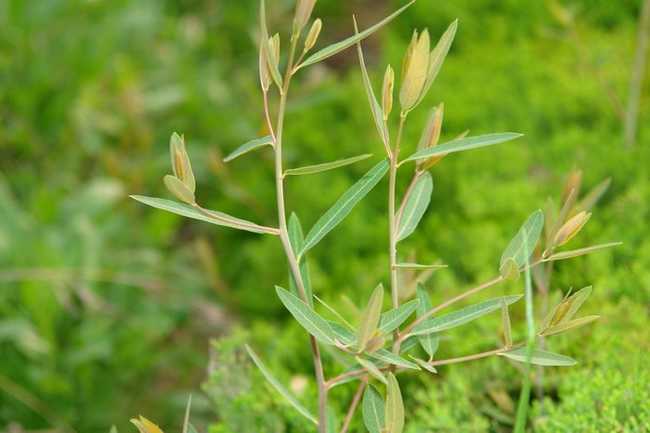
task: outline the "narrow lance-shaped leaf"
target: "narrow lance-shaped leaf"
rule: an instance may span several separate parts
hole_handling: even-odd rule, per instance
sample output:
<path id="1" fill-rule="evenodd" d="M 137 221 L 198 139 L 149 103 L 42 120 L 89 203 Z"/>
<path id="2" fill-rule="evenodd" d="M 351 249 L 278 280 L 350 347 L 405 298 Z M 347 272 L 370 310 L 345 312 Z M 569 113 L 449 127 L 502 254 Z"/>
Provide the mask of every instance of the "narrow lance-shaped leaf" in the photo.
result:
<path id="1" fill-rule="evenodd" d="M 535 365 L 546 366 L 573 366 L 578 362 L 569 357 L 551 352 L 534 349 L 531 354 L 530 363 Z M 527 362 L 527 350 L 525 346 L 508 351 L 499 353 L 500 356 L 503 356 L 518 362 Z"/>
<path id="2" fill-rule="evenodd" d="M 365 348 L 367 343 L 374 335 L 377 329 L 379 323 L 383 301 L 384 289 L 382 284 L 379 284 L 374 290 L 365 309 L 362 314 L 357 333 L 357 342 L 359 351 L 363 351 Z"/>
<path id="3" fill-rule="evenodd" d="M 404 11 L 416 1 L 412 0 L 410 2 L 374 25 L 363 31 L 344 40 L 328 46 L 320 50 L 309 57 L 298 66 L 296 70 L 324 60 L 350 47 L 369 36 L 391 21 Z"/>
<path id="4" fill-rule="evenodd" d="M 343 194 L 331 208 L 322 216 L 318 220 L 306 236 L 305 241 L 301 255 L 303 254 L 314 246 L 349 214 L 357 203 L 371 191 L 383 177 L 388 169 L 388 162 L 384 159 L 365 174 L 365 175 Z"/>
<path id="5" fill-rule="evenodd" d="M 578 249 L 559 252 L 553 254 L 545 259 L 544 260 L 545 262 L 552 261 L 562 260 L 576 257 L 589 254 L 597 251 L 609 248 L 616 246 L 622 245 L 622 242 L 611 242 Z"/>
<path id="6" fill-rule="evenodd" d="M 552 309 L 550 313 L 545 318 L 542 325 L 542 330 L 546 330 L 548 328 L 556 325 L 565 323 L 571 320 L 590 295 L 592 291 L 592 286 L 587 286 L 565 299 Z"/>
<path id="7" fill-rule="evenodd" d="M 502 322 L 504 338 L 505 347 L 512 347 L 512 333 L 510 315 L 508 306 L 504 303 L 502 303 L 502 309 L 501 307 L 502 315 Z"/>
<path id="8" fill-rule="evenodd" d="M 282 86 L 282 78 L 278 69 L 278 59 L 276 58 L 276 54 L 271 48 L 269 43 L 270 39 L 267 24 L 265 0 L 260 0 L 260 30 L 262 34 L 262 40 L 261 49 L 265 50 L 264 57 L 267 61 L 267 65 L 274 81 L 280 89 Z"/>
<path id="9" fill-rule="evenodd" d="M 465 324 L 493 311 L 500 309 L 503 304 L 509 305 L 521 299 L 523 295 L 515 295 L 511 296 L 505 296 L 488 300 L 459 310 L 445 315 L 426 320 L 416 326 L 413 330 L 413 335 L 420 335 L 443 331 Z"/>
<path id="10" fill-rule="evenodd" d="M 276 285 L 276 292 L 282 303 L 303 328 L 320 341 L 325 344 L 334 345 L 336 336 L 334 332 L 327 321 L 310 308 L 307 304 L 288 291 Z"/>
<path id="11" fill-rule="evenodd" d="M 190 393 L 186 407 L 185 415 L 184 420 L 182 431 L 182 433 L 189 433 L 190 417 L 190 416 L 192 397 Z"/>
<path id="12" fill-rule="evenodd" d="M 317 425 L 317 420 L 315 416 L 310 413 L 296 398 L 296 397 L 289 392 L 274 376 L 253 350 L 246 344 L 246 349 L 250 357 L 265 378 L 279 394 L 283 396 L 299 413 Z"/>
<path id="13" fill-rule="evenodd" d="M 380 320 L 379 329 L 383 334 L 387 334 L 398 328 L 417 308 L 419 304 L 419 300 L 412 300 L 401 305 L 397 308 L 388 311 L 383 314 L 382 315 Z"/>
<path id="14" fill-rule="evenodd" d="M 544 213 L 540 209 L 531 214 L 508 245 L 501 256 L 500 265 L 500 271 L 503 276 L 507 276 L 507 268 L 508 263 L 513 263 L 515 267 L 514 271 L 518 273 L 519 268 L 525 266 L 540 237 L 544 223 Z M 529 247 L 524 248 L 525 244 Z"/>
<path id="15" fill-rule="evenodd" d="M 369 76 L 365 63 L 362 49 L 360 43 L 357 43 L 357 51 L 362 74 L 363 83 L 367 96 L 374 122 L 380 137 L 388 154 L 390 153 L 389 142 L 389 137 L 386 125 L 384 121 L 385 114 L 376 97 Z M 355 31 L 358 35 L 356 20 L 354 21 L 355 27 Z"/>
<path id="16" fill-rule="evenodd" d="M 439 346 L 439 335 L 432 333 L 427 335 L 420 335 L 417 337 L 420 344 L 431 360 L 434 356 Z M 416 296 L 419 301 L 419 305 L 417 309 L 417 317 L 422 317 L 429 311 L 432 309 L 431 301 L 424 287 L 419 283 L 416 290 Z"/>
<path id="17" fill-rule="evenodd" d="M 356 355 L 355 359 L 364 369 L 368 371 L 369 374 L 378 380 L 385 384 L 387 384 L 386 378 L 377 366 L 370 361 L 362 358 Z"/>
<path id="18" fill-rule="evenodd" d="M 221 212 L 190 206 L 165 199 L 135 195 L 130 196 L 130 197 L 144 204 L 182 216 L 222 226 L 229 227 L 256 233 L 264 233 L 278 235 L 278 229 L 258 225 L 252 222 L 237 218 Z"/>
<path id="19" fill-rule="evenodd" d="M 463 138 L 451 141 L 446 143 L 421 150 L 413 154 L 401 162 L 402 163 L 424 159 L 439 155 L 443 155 L 468 150 L 484 147 L 512 140 L 521 137 L 523 134 L 507 132 L 505 133 L 497 133 Z"/>
<path id="20" fill-rule="evenodd" d="M 297 255 L 302 249 L 304 241 L 304 237 L 301 224 L 296 214 L 292 213 L 289 219 L 288 226 L 288 234 L 290 243 L 295 255 Z M 299 268 L 305 293 L 309 306 L 313 308 L 313 295 L 310 275 L 306 256 L 300 257 Z M 299 293 L 296 282 L 291 271 L 289 273 L 290 289 L 297 294 Z"/>
<path id="21" fill-rule="evenodd" d="M 422 99 L 426 96 L 437 76 L 448 53 L 455 36 L 457 28 L 458 22 L 456 18 L 448 27 L 437 43 L 430 55 L 429 60 L 428 74 L 427 79 L 419 100 L 416 105 L 420 103 Z"/>
<path id="22" fill-rule="evenodd" d="M 405 198 L 406 202 L 400 215 L 399 215 L 397 235 L 397 241 L 401 241 L 413 233 L 424 214 L 430 202 L 433 186 L 432 175 L 428 172 L 424 172 L 418 179 L 413 188 Z"/>
<path id="23" fill-rule="evenodd" d="M 240 156 L 258 148 L 268 145 L 273 145 L 273 140 L 272 136 L 268 135 L 263 137 L 262 137 L 251 140 L 243 144 L 236 149 L 224 158 L 224 162 L 228 162 L 233 160 Z"/>
<path id="24" fill-rule="evenodd" d="M 550 327 L 542 331 L 539 335 L 542 336 L 550 336 L 558 334 L 579 327 L 583 326 L 599 319 L 601 317 L 598 315 L 590 315 L 558 324 Z"/>
<path id="25" fill-rule="evenodd" d="M 385 349 L 380 349 L 367 355 L 372 359 L 383 362 L 387 364 L 405 368 L 418 370 L 419 368 L 417 365 Z"/>
<path id="26" fill-rule="evenodd" d="M 383 399 L 374 386 L 368 385 L 364 393 L 362 405 L 362 413 L 364 424 L 369 433 L 381 433 L 385 423 L 385 407 Z"/>
<path id="27" fill-rule="evenodd" d="M 385 428 L 387 432 L 394 433 L 402 433 L 404 425 L 404 409 L 402 397 L 399 384 L 393 373 L 388 374 L 387 396 L 385 410 Z"/>
<path id="28" fill-rule="evenodd" d="M 296 168 L 285 170 L 284 174 L 285 176 L 298 175 L 306 175 L 319 173 L 353 164 L 368 158 L 372 156 L 372 154 L 365 154 L 348 158 L 330 162 Z"/>
<path id="29" fill-rule="evenodd" d="M 410 358 L 421 368 L 433 374 L 438 374 L 437 370 L 433 365 L 426 361 L 409 355 L 409 359 Z"/>
<path id="30" fill-rule="evenodd" d="M 428 264 L 410 263 L 407 262 L 403 263 L 397 263 L 394 267 L 394 268 L 401 269 L 438 269 L 447 268 L 448 266 L 447 265 L 437 264 Z"/>

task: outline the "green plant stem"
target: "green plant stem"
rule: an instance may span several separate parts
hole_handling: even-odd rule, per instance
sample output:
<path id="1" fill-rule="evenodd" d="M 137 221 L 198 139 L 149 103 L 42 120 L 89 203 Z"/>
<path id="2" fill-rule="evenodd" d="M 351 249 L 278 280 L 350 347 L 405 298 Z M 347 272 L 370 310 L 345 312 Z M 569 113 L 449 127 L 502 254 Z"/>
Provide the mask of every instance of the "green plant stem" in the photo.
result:
<path id="1" fill-rule="evenodd" d="M 391 292 L 392 308 L 399 308 L 399 303 L 398 270 L 396 267 L 397 263 L 397 232 L 396 207 L 396 189 L 397 169 L 401 140 L 406 119 L 406 116 L 403 112 L 400 116 L 400 120 L 395 147 L 390 154 L 388 205 L 389 221 L 389 250 L 390 270 Z M 399 330 L 395 330 L 393 335 L 396 343 L 399 341 Z M 394 345 L 393 351 L 399 350 L 399 346 Z"/>
<path id="2" fill-rule="evenodd" d="M 280 236 L 290 268 L 301 298 L 308 303 L 305 287 L 299 267 L 298 261 L 293 250 L 289 239 L 286 218 L 283 172 L 282 144 L 287 97 L 293 69 L 293 62 L 298 38 L 294 34 L 291 39 L 291 44 L 287 66 L 284 78 L 283 88 L 280 94 L 276 135 L 274 141 L 275 161 L 276 198 L 277 204 Z M 309 335 L 316 380 L 318 388 L 319 411 L 318 420 L 318 433 L 327 433 L 327 389 L 325 382 L 322 359 L 319 346 L 314 336 Z M 268 104 L 265 104 L 266 115 L 268 116 Z"/>
<path id="3" fill-rule="evenodd" d="M 348 430 L 364 391 L 367 385 L 368 377 L 367 379 L 367 375 L 359 384 L 354 396 L 352 400 L 347 413 L 342 427 L 339 433 L 347 433 Z"/>

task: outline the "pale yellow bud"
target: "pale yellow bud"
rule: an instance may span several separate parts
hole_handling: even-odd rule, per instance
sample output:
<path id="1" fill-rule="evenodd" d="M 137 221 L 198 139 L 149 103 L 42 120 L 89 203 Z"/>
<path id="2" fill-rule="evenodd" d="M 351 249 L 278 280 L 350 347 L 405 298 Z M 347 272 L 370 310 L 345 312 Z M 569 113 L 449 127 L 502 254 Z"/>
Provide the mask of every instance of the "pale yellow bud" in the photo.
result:
<path id="1" fill-rule="evenodd" d="M 403 111 L 409 111 L 419 100 L 427 80 L 430 54 L 430 39 L 428 31 L 424 30 L 418 38 L 414 46 L 413 41 L 409 47 L 403 69 L 402 84 L 400 92 L 400 101 Z"/>
<path id="2" fill-rule="evenodd" d="M 590 218 L 591 214 L 584 211 L 582 211 L 571 218 L 559 229 L 554 238 L 553 243 L 554 246 L 560 246 L 565 244 L 571 240 L 584 226 Z"/>
<path id="3" fill-rule="evenodd" d="M 190 192 L 194 193 L 196 184 L 195 183 L 195 178 L 191 167 L 190 160 L 185 147 L 184 138 L 177 133 L 173 133 L 170 139 L 170 152 L 172 168 L 175 177 L 179 179 L 187 187 Z"/>
<path id="4" fill-rule="evenodd" d="M 382 95 L 382 105 L 384 120 L 387 119 L 392 110 L 393 102 L 394 78 L 394 71 L 392 67 L 388 64 L 384 75 Z"/>
<path id="5" fill-rule="evenodd" d="M 317 18 L 313 23 L 309 31 L 305 40 L 303 52 L 308 52 L 316 43 L 322 28 L 322 22 L 320 18 Z"/>

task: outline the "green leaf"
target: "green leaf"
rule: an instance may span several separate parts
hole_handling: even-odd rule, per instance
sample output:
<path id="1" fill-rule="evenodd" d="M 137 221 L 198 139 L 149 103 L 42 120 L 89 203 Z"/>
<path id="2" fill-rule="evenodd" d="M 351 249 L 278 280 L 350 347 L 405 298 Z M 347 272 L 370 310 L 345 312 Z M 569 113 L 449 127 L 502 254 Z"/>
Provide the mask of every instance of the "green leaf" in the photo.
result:
<path id="1" fill-rule="evenodd" d="M 380 137 L 387 151 L 389 150 L 389 136 L 384 118 L 383 110 L 376 98 L 365 63 L 362 49 L 360 43 L 357 43 L 357 51 L 361 68 L 363 81 L 364 86 L 375 124 Z M 355 27 L 355 33 L 358 34 L 356 20 L 354 21 Z"/>
<path id="2" fill-rule="evenodd" d="M 464 308 L 454 312 L 434 318 L 426 320 L 419 324 L 413 330 L 413 335 L 421 335 L 444 331 L 464 324 L 474 320 L 484 315 L 501 308 L 503 304 L 509 305 L 521 299 L 523 295 L 515 295 L 513 296 L 506 296 L 495 298 L 470 306 Z"/>
<path id="3" fill-rule="evenodd" d="M 385 410 L 385 431 L 392 433 L 402 433 L 404 425 L 404 409 L 402 397 L 399 384 L 393 373 L 389 373 L 388 377 L 387 396 Z"/>
<path id="4" fill-rule="evenodd" d="M 382 20 L 369 28 L 344 40 L 328 46 L 320 50 L 309 57 L 298 66 L 296 70 L 316 63 L 326 59 L 344 50 L 361 41 L 375 32 L 395 18 L 415 2 L 415 0 L 411 0 L 410 2 Z"/>
<path id="5" fill-rule="evenodd" d="M 170 192 L 178 199 L 186 203 L 191 205 L 195 203 L 195 196 L 193 192 L 182 181 L 176 177 L 172 175 L 165 175 L 163 179 L 164 183 L 168 190 Z"/>
<path id="6" fill-rule="evenodd" d="M 262 137 L 251 140 L 243 144 L 236 149 L 223 159 L 224 162 L 229 162 L 244 154 L 256 149 L 264 146 L 273 144 L 273 140 L 272 136 L 269 135 Z"/>
<path id="7" fill-rule="evenodd" d="M 300 256 L 313 247 L 349 214 L 357 203 L 367 195 L 369 191 L 373 189 L 386 173 L 389 166 L 387 160 L 382 160 L 370 170 L 358 181 L 343 194 L 337 201 L 315 224 L 306 236 L 305 243 L 301 252 Z"/>
<path id="8" fill-rule="evenodd" d="M 364 369 L 368 371 L 369 374 L 385 384 L 387 384 L 386 378 L 381 372 L 379 368 L 370 361 L 362 358 L 356 355 L 355 359 Z"/>
<path id="9" fill-rule="evenodd" d="M 408 336 L 401 345 L 400 348 L 400 353 L 406 353 L 418 345 L 418 337 L 421 337 L 419 336 Z"/>
<path id="10" fill-rule="evenodd" d="M 500 262 L 500 271 L 502 274 L 507 273 L 506 269 L 510 262 L 518 268 L 525 266 L 535 248 L 538 241 L 544 225 L 544 214 L 542 210 L 537 210 L 530 215 L 521 227 L 515 236 L 510 242 L 502 254 Z"/>
<path id="11" fill-rule="evenodd" d="M 588 247 L 560 252 L 553 254 L 545 259 L 544 260 L 545 262 L 552 261 L 562 260 L 576 257 L 589 254 L 600 250 L 616 246 L 622 245 L 622 242 L 611 242 L 609 243 L 601 244 Z"/>
<path id="12" fill-rule="evenodd" d="M 433 264 L 426 264 L 410 263 L 407 262 L 403 263 L 397 263 L 394 267 L 394 268 L 401 269 L 434 269 L 445 268 L 449 267 L 447 265 Z"/>
<path id="13" fill-rule="evenodd" d="M 288 224 L 288 234 L 290 243 L 293 251 L 296 257 L 302 249 L 304 242 L 304 237 L 301 224 L 296 214 L 292 213 L 290 216 Z M 313 294 L 309 270 L 306 256 L 304 256 L 299 259 L 299 268 L 308 303 L 311 308 L 313 308 Z M 298 294 L 298 290 L 296 282 L 291 271 L 289 271 L 289 276 L 290 288 L 293 293 Z"/>
<path id="14" fill-rule="evenodd" d="M 258 368 L 265 378 L 279 394 L 283 396 L 299 413 L 317 425 L 317 418 L 313 415 L 297 400 L 295 396 L 288 391 L 273 375 L 249 345 L 244 345 L 250 357 Z"/>
<path id="15" fill-rule="evenodd" d="M 149 206 L 190 218 L 222 226 L 234 228 L 255 233 L 278 234 L 278 229 L 258 225 L 252 222 L 237 218 L 221 212 L 199 208 L 164 199 L 137 195 L 131 195 L 130 197 Z"/>
<path id="16" fill-rule="evenodd" d="M 511 323 L 508 305 L 502 302 L 502 309 L 501 307 L 502 315 L 502 322 L 505 344 L 505 346 L 508 347 L 512 346 L 512 334 Z"/>
<path id="17" fill-rule="evenodd" d="M 532 351 L 530 362 L 535 365 L 544 366 L 572 366 L 578 363 L 577 361 L 569 357 L 551 352 L 544 351 L 536 349 Z M 500 356 L 503 356 L 518 362 L 527 362 L 527 350 L 525 346 L 508 351 L 499 353 Z"/>
<path id="18" fill-rule="evenodd" d="M 455 140 L 439 145 L 420 150 L 407 158 L 402 163 L 424 159 L 436 156 L 484 147 L 512 140 L 521 137 L 523 134 L 507 132 L 508 133 L 497 133 L 463 138 Z"/>
<path id="19" fill-rule="evenodd" d="M 385 422 L 385 407 L 384 402 L 381 396 L 374 386 L 368 385 L 364 393 L 362 405 L 362 413 L 364 424 L 369 433 L 381 433 Z"/>
<path id="20" fill-rule="evenodd" d="M 190 393 L 186 407 L 185 415 L 184 420 L 182 431 L 182 433 L 189 433 L 189 423 L 191 407 L 192 397 Z"/>
<path id="21" fill-rule="evenodd" d="M 405 198 L 406 202 L 401 213 L 400 213 L 398 222 L 397 239 L 398 242 L 406 238 L 413 233 L 420 221 L 429 205 L 433 188 L 432 176 L 429 172 L 425 172 L 419 178 L 413 188 Z"/>
<path id="22" fill-rule="evenodd" d="M 327 321 L 319 315 L 300 299 L 288 291 L 276 285 L 276 292 L 282 303 L 303 328 L 320 341 L 325 344 L 334 345 L 335 341 L 336 335 Z"/>
<path id="23" fill-rule="evenodd" d="M 381 315 L 379 330 L 384 334 L 388 334 L 400 326 L 417 308 L 419 304 L 419 300 L 412 300 L 401 305 L 397 308 L 388 311 Z"/>
<path id="24" fill-rule="evenodd" d="M 428 362 L 424 360 L 409 355 L 410 358 L 415 362 L 423 369 L 431 373 L 436 374 L 438 373 L 437 369 L 431 364 Z"/>
<path id="25" fill-rule="evenodd" d="M 415 364 L 395 354 L 388 350 L 384 349 L 380 349 L 378 350 L 367 354 L 367 356 L 375 360 L 383 362 L 387 364 L 405 368 L 419 370 L 419 367 Z"/>
<path id="26" fill-rule="evenodd" d="M 360 351 L 364 350 L 368 342 L 374 335 L 377 329 L 379 323 L 383 301 L 384 289 L 382 284 L 380 283 L 374 290 L 364 311 L 361 316 L 357 333 L 357 343 Z"/>
<path id="27" fill-rule="evenodd" d="M 439 335 L 432 333 L 430 334 L 417 336 L 418 341 L 423 349 L 429 356 L 432 360 L 439 346 Z M 418 284 L 416 291 L 416 296 L 419 301 L 419 305 L 417 309 L 417 317 L 422 317 L 433 308 L 432 307 L 429 296 L 424 288 L 421 284 Z"/>
<path id="28" fill-rule="evenodd" d="M 343 345 L 347 346 L 351 346 L 356 343 L 356 336 L 348 329 L 341 325 L 337 323 L 332 321 L 327 321 L 335 335 L 336 340 L 340 341 Z"/>
<path id="29" fill-rule="evenodd" d="M 436 78 L 448 53 L 455 36 L 459 19 L 455 19 L 448 27 L 437 43 L 436 46 L 430 55 L 429 65 L 427 74 L 428 74 L 422 93 L 416 105 L 420 103 L 423 98 L 425 97 Z"/>
<path id="30" fill-rule="evenodd" d="M 553 326 L 549 327 L 539 334 L 541 336 L 549 336 L 561 333 L 590 323 L 600 318 L 600 315 L 592 315 L 588 316 L 585 316 L 577 319 L 564 322 L 558 324 Z"/>
<path id="31" fill-rule="evenodd" d="M 357 156 L 330 162 L 290 169 L 285 170 L 284 174 L 285 176 L 298 175 L 308 175 L 327 171 L 349 165 L 368 158 L 372 156 L 372 154 L 364 154 Z"/>

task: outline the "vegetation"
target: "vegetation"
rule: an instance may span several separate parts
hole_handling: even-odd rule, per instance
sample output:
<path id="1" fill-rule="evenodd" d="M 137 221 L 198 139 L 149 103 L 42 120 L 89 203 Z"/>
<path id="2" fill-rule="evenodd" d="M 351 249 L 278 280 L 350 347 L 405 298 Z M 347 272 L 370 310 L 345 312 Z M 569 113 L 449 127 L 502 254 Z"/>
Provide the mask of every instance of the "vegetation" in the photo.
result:
<path id="1" fill-rule="evenodd" d="M 202 204 L 272 227 L 276 222 L 271 148 L 223 165 L 221 158 L 249 137 L 265 134 L 252 65 L 256 64 L 255 2 L 234 2 L 216 7 L 210 2 L 7 2 L 1 10 L 3 120 L 0 207 L 1 298 L 0 425 L 104 431 L 114 422 L 125 432 L 128 417 L 142 413 L 170 431 L 181 425 L 188 393 L 194 389 L 192 418 L 199 431 L 218 431 L 301 430 L 304 419 L 264 385 L 242 348 L 247 342 L 270 369 L 310 411 L 316 411 L 317 389 L 304 379 L 313 372 L 303 329 L 292 324 L 269 288 L 273 281 L 290 288 L 276 238 L 223 230 L 136 206 L 126 199 L 126 192 L 143 191 L 162 196 L 158 184 L 168 162 L 162 155 L 173 129 L 186 133 Z M 590 2 L 586 9 L 576 1 L 573 28 L 557 22 L 557 9 L 506 3 L 458 2 L 434 10 L 420 0 L 364 47 L 370 77 L 382 76 L 374 64 L 399 64 L 413 26 L 440 35 L 454 18 L 460 19 L 459 35 L 430 93 L 410 115 L 403 137 L 405 155 L 413 153 L 430 108 L 445 100 L 442 142 L 450 141 L 469 124 L 472 136 L 513 128 L 527 135 L 512 144 L 450 156 L 433 168 L 435 190 L 417 233 L 399 245 L 403 258 L 416 249 L 418 263 L 446 263 L 425 285 L 435 305 L 492 276 L 499 263 L 493 263 L 528 213 L 556 194 L 572 166 L 582 166 L 584 194 L 610 176 L 613 180 L 584 229 L 568 246 L 578 248 L 614 239 L 624 241 L 618 248 L 555 265 L 548 306 L 561 302 L 560 291 L 594 285 L 584 315 L 601 315 L 600 323 L 547 339 L 548 349 L 579 360 L 571 369 L 550 369 L 544 376 L 542 401 L 535 388 L 531 428 L 556 432 L 573 423 L 595 431 L 642 431 L 648 428 L 640 391 L 649 387 L 641 355 L 646 349 L 649 250 L 644 232 L 650 190 L 644 169 L 647 93 L 642 93 L 637 147 L 622 147 L 622 127 L 611 95 L 626 95 L 639 11 L 638 2 Z M 300 167 L 345 156 L 381 153 L 367 101 L 354 48 L 299 72 L 287 109 L 285 164 Z M 399 375 L 411 431 L 511 431 L 521 372 L 501 358 L 439 368 L 438 375 Z M 308 253 L 313 292 L 349 320 L 356 313 L 342 292 L 357 306 L 366 301 L 377 280 L 388 281 L 385 210 L 388 185 L 380 182 L 337 228 Z M 287 202 L 308 228 L 371 166 L 367 160 L 325 174 L 287 178 Z M 500 342 L 484 337 L 501 326 L 496 312 L 447 335 L 435 355 L 438 360 L 491 349 Z M 338 40 L 354 30 L 349 15 L 357 11 L 361 29 L 371 26 L 377 9 L 389 12 L 403 5 L 364 8 L 363 2 L 340 11 L 334 2 L 318 2 L 323 25 L 321 41 Z M 341 423 L 355 388 L 344 385 L 333 390 L 330 405 Z M 525 339 L 523 305 L 512 304 L 513 340 Z M 221 338 L 212 346 L 205 395 L 196 393 L 207 362 L 205 343 L 211 335 Z M 269 28 L 282 29 L 289 6 L 269 11 Z M 521 293 L 522 280 L 501 285 L 504 295 Z M 224 376 L 222 359 L 241 367 Z M 543 295 L 538 291 L 537 319 L 543 319 Z M 395 189 L 404 191 L 410 179 L 400 176 Z M 360 417 L 352 422 L 351 431 L 363 428 Z M 247 331 L 232 329 L 233 323 L 243 323 Z M 624 392 L 633 383 L 639 394 Z"/>

